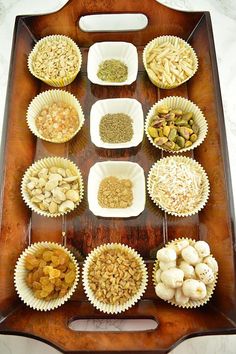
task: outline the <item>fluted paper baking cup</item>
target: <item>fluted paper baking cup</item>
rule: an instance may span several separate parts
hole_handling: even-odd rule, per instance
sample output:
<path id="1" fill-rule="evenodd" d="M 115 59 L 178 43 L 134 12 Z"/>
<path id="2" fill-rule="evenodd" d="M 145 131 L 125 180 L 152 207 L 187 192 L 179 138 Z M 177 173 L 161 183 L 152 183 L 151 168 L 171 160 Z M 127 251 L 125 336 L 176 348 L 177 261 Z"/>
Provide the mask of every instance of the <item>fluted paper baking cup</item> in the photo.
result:
<path id="1" fill-rule="evenodd" d="M 14 282 L 15 288 L 17 293 L 20 298 L 26 305 L 35 310 L 42 311 L 49 311 L 57 308 L 62 305 L 71 298 L 72 295 L 75 291 L 78 284 L 79 278 L 79 267 L 77 262 L 75 258 L 70 251 L 61 245 L 56 243 L 50 242 L 39 242 L 31 245 L 21 254 L 16 264 L 14 274 Z M 75 266 L 76 277 L 73 284 L 64 297 L 55 299 L 47 301 L 45 300 L 36 298 L 31 288 L 29 288 L 26 282 L 26 277 L 28 273 L 27 269 L 25 267 L 25 259 L 27 255 L 33 255 L 34 253 L 43 248 L 47 248 L 50 250 L 59 249 L 64 251 L 69 257 Z"/>
<path id="2" fill-rule="evenodd" d="M 117 314 L 123 312 L 127 310 L 134 305 L 137 301 L 141 299 L 146 289 L 148 281 L 148 276 L 146 267 L 144 262 L 140 255 L 133 249 L 126 245 L 115 243 L 108 243 L 110 244 L 105 244 L 98 247 L 91 252 L 87 257 L 84 263 L 82 274 L 82 280 L 84 289 L 87 296 L 89 300 L 94 307 L 102 312 L 110 314 Z M 89 268 L 95 256 L 101 255 L 105 251 L 110 250 L 119 249 L 125 251 L 135 257 L 138 262 L 140 266 L 143 277 L 141 285 L 136 294 L 125 303 L 120 305 L 110 305 L 97 300 L 89 284 L 89 280 L 88 276 Z"/>
<path id="3" fill-rule="evenodd" d="M 178 37 L 174 36 L 170 36 L 166 35 L 168 36 L 163 36 L 157 37 L 150 41 L 145 47 L 143 51 L 143 64 L 151 82 L 156 86 L 163 89 L 169 89 L 177 87 L 181 85 L 192 77 L 193 77 L 196 72 L 198 68 L 198 59 L 196 54 L 193 48 L 184 40 Z M 174 45 L 179 42 L 187 48 L 189 49 L 193 62 L 193 70 L 191 75 L 181 81 L 181 82 L 173 84 L 166 84 L 159 80 L 157 76 L 147 67 L 147 62 L 146 60 L 148 52 L 154 48 L 155 46 L 163 44 L 163 43 L 168 42 L 169 42 Z"/>
<path id="4" fill-rule="evenodd" d="M 190 309 L 188 308 L 196 308 L 205 305 L 211 298 L 214 292 L 217 283 L 218 277 L 218 271 L 214 274 L 215 278 L 213 283 L 209 284 L 206 285 L 207 293 L 206 297 L 204 299 L 198 300 L 190 300 L 186 303 L 184 304 L 180 304 L 176 302 L 175 297 L 170 300 L 165 300 L 172 305 L 176 306 L 177 307 Z M 195 240 L 189 238 L 179 237 L 181 238 L 174 239 L 174 240 L 167 243 L 165 247 L 167 247 L 179 240 L 187 240 L 189 241 L 189 245 L 194 246 L 196 242 Z M 153 283 L 154 287 L 158 284 L 155 278 L 156 271 L 159 269 L 159 262 L 160 261 L 156 260 L 153 267 L 152 278 Z M 210 256 L 211 256 L 215 259 L 211 253 Z"/>
<path id="5" fill-rule="evenodd" d="M 148 174 L 147 183 L 147 187 L 149 195 L 154 203 L 164 211 L 171 215 L 181 217 L 185 217 L 193 215 L 197 213 L 202 209 L 203 209 L 207 202 L 209 197 L 210 191 L 210 186 L 207 174 L 201 165 L 196 161 L 190 158 L 183 156 L 173 156 L 169 157 L 163 158 L 156 162 L 151 168 Z M 176 163 L 183 163 L 189 166 L 194 171 L 201 175 L 202 186 L 201 190 L 202 190 L 201 198 L 199 199 L 197 204 L 192 208 L 194 209 L 184 212 L 179 212 L 165 205 L 165 201 L 167 200 L 167 196 L 164 192 L 160 192 L 160 189 L 157 184 L 155 185 L 155 179 L 158 167 L 162 164 L 166 164 L 171 162 Z M 162 201 L 158 201 L 158 197 L 155 197 L 153 193 L 154 189 L 159 190 L 159 199 L 162 197 Z M 183 183 L 189 184 L 189 181 L 187 175 Z M 176 176 L 173 168 L 173 172 L 172 176 L 176 181 Z M 179 200 L 178 206 L 183 204 L 183 200 Z M 183 199 L 186 192 L 183 190 L 182 196 Z M 162 174 L 162 179 L 164 179 L 166 175 Z M 175 197 L 174 191 L 172 196 L 171 194 L 171 198 Z M 160 193 L 162 194 L 160 198 Z"/>
<path id="6" fill-rule="evenodd" d="M 26 170 L 22 179 L 21 186 L 21 192 L 23 199 L 29 208 L 33 211 L 42 216 L 51 217 L 56 217 L 67 214 L 76 208 L 79 204 L 83 198 L 84 192 L 84 188 L 83 181 L 81 173 L 79 169 L 73 162 L 68 159 L 60 157 L 49 157 L 37 161 Z M 27 185 L 30 181 L 29 178 L 34 176 L 38 172 L 42 169 L 45 168 L 49 169 L 51 167 L 56 167 L 58 168 L 69 169 L 74 176 L 78 176 L 79 190 L 79 195 L 80 197 L 78 201 L 74 203 L 74 207 L 73 209 L 62 211 L 64 212 L 51 213 L 48 211 L 41 210 L 35 203 L 31 202 L 31 198 L 27 190 Z"/>
<path id="7" fill-rule="evenodd" d="M 200 109 L 196 104 L 189 100 L 185 98 L 176 96 L 170 96 L 160 100 L 151 107 L 147 115 L 145 122 L 145 132 L 148 139 L 152 145 L 162 150 L 167 151 L 173 153 L 180 153 L 192 150 L 197 147 L 203 142 L 206 137 L 208 130 L 208 124 L 205 117 Z M 170 149 L 166 149 L 159 145 L 155 144 L 153 139 L 150 135 L 148 131 L 152 118 L 155 114 L 156 109 L 162 106 L 166 106 L 172 109 L 180 109 L 184 112 L 193 112 L 193 117 L 194 123 L 198 124 L 199 130 L 198 137 L 196 141 L 189 147 L 185 148 L 181 148 L 180 150 L 176 151 Z"/>
<path id="8" fill-rule="evenodd" d="M 26 117 L 28 126 L 34 135 L 43 140 L 55 143 L 63 143 L 68 141 L 74 137 L 78 133 L 82 127 L 84 123 L 84 116 L 82 108 L 79 102 L 75 96 L 68 92 L 61 90 L 50 90 L 43 92 L 36 96 L 31 102 L 28 108 Z M 36 118 L 45 107 L 52 104 L 58 102 L 62 102 L 69 106 L 72 106 L 76 111 L 78 115 L 78 122 L 79 124 L 76 130 L 68 137 L 63 137 L 59 140 L 50 139 L 46 138 L 39 132 L 35 123 Z"/>
<path id="9" fill-rule="evenodd" d="M 62 35 L 51 35 L 45 37 L 38 41 L 30 53 L 28 57 L 28 67 L 31 74 L 42 81 L 51 86 L 58 87 L 62 87 L 67 85 L 74 81 L 81 68 L 82 62 L 82 56 L 79 48 L 75 42 L 70 38 L 68 36 Z M 53 43 L 53 41 L 57 41 L 61 39 L 65 39 L 68 43 L 74 50 L 78 59 L 78 65 L 76 69 L 72 74 L 68 75 L 65 77 L 60 77 L 51 79 L 48 77 L 38 75 L 35 71 L 33 67 L 33 62 L 37 53 L 41 46 L 42 45 L 47 42 L 49 43 Z"/>

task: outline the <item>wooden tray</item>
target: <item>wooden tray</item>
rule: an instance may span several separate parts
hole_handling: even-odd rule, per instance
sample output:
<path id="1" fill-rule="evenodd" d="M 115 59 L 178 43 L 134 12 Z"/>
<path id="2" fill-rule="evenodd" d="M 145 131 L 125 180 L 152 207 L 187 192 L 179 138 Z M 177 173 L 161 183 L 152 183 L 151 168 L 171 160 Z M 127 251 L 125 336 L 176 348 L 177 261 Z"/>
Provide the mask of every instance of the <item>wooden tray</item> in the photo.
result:
<path id="1" fill-rule="evenodd" d="M 210 334 L 236 333 L 235 253 L 234 249 L 233 204 L 223 113 L 210 16 L 208 12 L 191 13 L 175 11 L 165 7 L 153 0 L 113 0 L 95 1 L 70 0 L 59 12 L 38 16 L 20 16 L 16 17 L 5 117 L 5 123 L 2 153 L 2 169 L 0 261 L 0 307 L 1 317 L 0 332 L 6 334 L 16 334 L 40 339 L 65 353 L 110 352 L 166 353 L 178 343 L 188 337 Z M 144 168 L 146 175 L 152 164 L 164 155 L 154 148 L 145 137 L 141 145 L 136 148 L 115 151 L 98 149 L 91 143 L 89 135 L 89 116 L 91 105 L 98 99 L 121 97 L 137 98 L 142 104 L 145 114 L 157 100 L 170 95 L 180 95 L 189 98 L 202 109 L 210 125 L 207 140 L 190 155 L 202 164 L 208 173 L 211 186 L 211 194 L 207 206 L 196 216 L 184 218 L 170 217 L 158 210 L 147 195 L 145 211 L 139 217 L 128 219 L 109 219 L 96 217 L 88 210 L 87 196 L 77 210 L 64 218 L 49 219 L 32 214 L 23 201 L 20 194 L 20 184 L 23 173 L 34 161 L 47 156 L 66 156 L 75 162 L 82 171 L 86 187 L 89 169 L 96 162 L 110 159 L 136 161 Z M 95 246 L 109 242 L 122 242 L 135 248 L 147 261 L 149 269 L 149 286 L 142 301 L 128 311 L 115 318 L 154 318 L 158 323 L 157 329 L 151 331 L 131 332 L 78 332 L 70 330 L 67 324 L 75 318 L 114 318 L 102 314 L 89 304 L 83 291 L 81 281 L 72 300 L 56 310 L 46 313 L 36 312 L 23 305 L 19 300 L 14 289 L 13 274 L 15 263 L 20 254 L 29 243 L 46 240 L 63 242 L 62 231 L 66 231 L 66 244 L 80 250 L 85 257 Z M 86 116 L 86 122 L 81 132 L 70 143 L 55 145 L 36 139 L 27 127 L 25 117 L 28 104 L 35 95 L 49 88 L 31 75 L 27 67 L 27 56 L 38 39 L 51 34 L 65 34 L 74 39 L 81 49 L 83 57 L 82 69 L 75 81 L 63 89 L 71 92 L 79 98 Z M 204 307 L 192 310 L 178 309 L 158 299 L 155 295 L 151 279 L 152 265 L 156 249 L 165 242 L 181 236 L 207 240 L 220 267 L 218 284 L 212 300 Z M 197 52 L 200 64 L 197 74 L 187 83 L 178 88 L 166 91 L 157 89 L 148 79 L 142 63 L 142 49 L 154 37 L 164 34 L 176 35 L 188 40 Z M 96 41 L 127 40 L 137 46 L 139 55 L 139 71 L 137 81 L 129 87 L 102 87 L 88 82 L 86 70 L 88 48 Z M 147 28 L 137 32 L 103 33 L 88 33 L 80 31 L 76 21 L 83 15 L 101 13 L 144 13 L 149 21 Z"/>

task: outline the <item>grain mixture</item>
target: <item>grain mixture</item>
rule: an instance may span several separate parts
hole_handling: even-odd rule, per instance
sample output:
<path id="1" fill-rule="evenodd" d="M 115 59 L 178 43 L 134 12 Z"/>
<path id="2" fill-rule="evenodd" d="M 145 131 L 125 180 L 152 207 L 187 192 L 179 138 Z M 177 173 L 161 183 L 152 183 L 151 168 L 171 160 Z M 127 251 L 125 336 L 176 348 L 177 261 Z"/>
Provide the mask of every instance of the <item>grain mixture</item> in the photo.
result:
<path id="1" fill-rule="evenodd" d="M 98 194 L 98 199 L 99 205 L 103 208 L 126 208 L 132 205 L 133 198 L 132 183 L 129 179 L 119 179 L 113 176 L 110 176 L 103 179 L 100 184 Z"/>
<path id="2" fill-rule="evenodd" d="M 120 305 L 125 303 L 131 299 L 139 290 L 141 286 L 143 278 L 142 270 L 140 264 L 140 263 L 136 257 L 125 249 L 112 249 L 104 250 L 94 256 L 89 267 L 88 272 L 89 287 L 92 291 L 95 298 L 103 303 L 113 305 Z"/>
<path id="3" fill-rule="evenodd" d="M 103 81 L 113 82 L 117 82 L 117 83 L 126 81 L 128 76 L 128 68 L 122 61 L 114 59 L 109 59 L 111 60 L 106 60 L 102 62 L 99 66 L 97 74 L 98 78 Z"/>
<path id="4" fill-rule="evenodd" d="M 52 250 L 47 248 L 44 248 L 37 251 L 32 255 L 28 254 L 25 259 L 25 268 L 29 271 L 27 272 L 26 281 L 27 285 L 31 288 L 36 298 L 45 300 L 47 301 L 65 296 L 73 284 L 75 280 L 76 276 L 76 269 L 74 264 L 66 252 L 60 249 L 56 249 Z"/>
<path id="5" fill-rule="evenodd" d="M 62 142 L 67 141 L 72 138 L 79 126 L 79 118 L 75 108 L 61 101 L 57 101 L 43 107 L 42 109 L 35 119 L 35 124 L 39 133 L 44 138 L 53 142 L 57 142 L 58 143 Z"/>
<path id="6" fill-rule="evenodd" d="M 99 129 L 99 133 L 101 138 L 103 142 L 110 143 L 123 143 L 127 142 L 131 140 L 133 136 L 133 131 L 132 120 L 130 116 L 126 114 L 122 113 L 117 113 L 113 114 L 107 114 L 103 116 L 100 122 Z"/>

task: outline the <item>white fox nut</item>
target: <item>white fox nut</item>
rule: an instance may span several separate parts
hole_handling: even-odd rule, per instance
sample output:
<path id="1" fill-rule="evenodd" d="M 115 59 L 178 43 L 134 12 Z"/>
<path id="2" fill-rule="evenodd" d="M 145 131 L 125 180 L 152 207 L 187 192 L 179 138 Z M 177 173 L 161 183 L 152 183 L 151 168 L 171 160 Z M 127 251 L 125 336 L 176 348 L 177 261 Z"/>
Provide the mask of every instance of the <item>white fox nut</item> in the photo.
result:
<path id="1" fill-rule="evenodd" d="M 194 247 L 197 251 L 200 257 L 205 257 L 210 255 L 210 248 L 208 244 L 204 241 L 197 241 L 194 246 Z"/>
<path id="2" fill-rule="evenodd" d="M 219 272 L 218 271 L 218 264 L 216 260 L 213 256 L 209 255 L 211 256 L 209 256 L 204 259 L 204 263 L 208 265 L 213 271 L 215 273 Z"/>
<path id="3" fill-rule="evenodd" d="M 161 280 L 161 273 L 162 273 L 161 269 L 158 269 L 155 273 L 155 279 L 156 283 L 159 283 Z"/>
<path id="4" fill-rule="evenodd" d="M 215 278 L 213 270 L 206 264 L 204 263 L 200 263 L 195 266 L 195 271 L 199 279 L 205 284 L 210 284 L 214 282 Z"/>
<path id="5" fill-rule="evenodd" d="M 175 299 L 176 303 L 181 304 L 179 305 L 183 305 L 185 304 L 189 301 L 189 297 L 185 296 L 183 293 L 181 288 L 177 288 L 175 292 Z"/>
<path id="6" fill-rule="evenodd" d="M 174 297 L 175 291 L 174 289 L 169 288 L 164 284 L 160 282 L 155 287 L 155 291 L 157 296 L 164 300 L 170 300 Z"/>
<path id="7" fill-rule="evenodd" d="M 162 271 L 167 270 L 171 268 L 175 268 L 176 266 L 176 261 L 166 262 L 160 261 L 159 264 L 159 266 Z"/>
<path id="8" fill-rule="evenodd" d="M 173 249 L 169 249 L 164 247 L 164 248 L 161 249 L 157 251 L 157 255 L 156 256 L 159 261 L 168 262 L 175 261 L 177 257 L 176 253 Z"/>
<path id="9" fill-rule="evenodd" d="M 192 265 L 195 265 L 200 262 L 200 259 L 198 254 L 194 247 L 190 246 L 188 246 L 182 250 L 181 254 L 184 260 L 188 263 Z"/>
<path id="10" fill-rule="evenodd" d="M 205 284 L 203 282 L 193 279 L 188 279 L 183 282 L 182 290 L 184 295 L 194 300 L 200 300 L 205 298 L 207 294 L 207 292 Z"/>
<path id="11" fill-rule="evenodd" d="M 195 278 L 195 270 L 193 266 L 188 263 L 184 261 L 181 261 L 180 265 L 179 263 L 179 269 L 180 269 L 184 272 L 184 276 L 186 279 Z"/>
<path id="12" fill-rule="evenodd" d="M 161 277 L 162 282 L 168 287 L 173 288 L 177 288 L 183 285 L 184 273 L 182 270 L 176 268 L 172 268 L 162 272 Z"/>
<path id="13" fill-rule="evenodd" d="M 173 249 L 174 249 L 177 255 L 179 255 L 183 249 L 187 247 L 188 245 L 189 247 L 189 241 L 187 240 L 179 240 L 175 241 L 168 246 L 168 248 Z"/>

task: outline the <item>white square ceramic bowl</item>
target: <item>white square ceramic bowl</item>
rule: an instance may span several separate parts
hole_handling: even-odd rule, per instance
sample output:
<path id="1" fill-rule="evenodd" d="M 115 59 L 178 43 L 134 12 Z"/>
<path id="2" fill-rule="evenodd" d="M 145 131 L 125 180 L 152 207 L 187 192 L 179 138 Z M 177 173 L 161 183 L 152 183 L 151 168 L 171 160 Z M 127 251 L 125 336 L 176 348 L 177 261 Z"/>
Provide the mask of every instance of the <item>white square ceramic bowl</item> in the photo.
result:
<path id="1" fill-rule="evenodd" d="M 137 163 L 125 161 L 107 161 L 95 163 L 90 169 L 88 179 L 88 200 L 89 208 L 95 216 L 110 217 L 116 217 L 125 218 L 137 216 L 144 210 L 145 206 L 146 197 L 145 186 L 145 181 L 144 170 Z M 99 185 L 103 179 L 110 176 L 114 176 L 120 179 L 130 179 L 133 184 L 133 202 L 131 206 L 127 208 L 103 208 L 99 205 L 97 196 L 98 196 Z"/>
<path id="2" fill-rule="evenodd" d="M 100 42 L 92 45 L 89 49 L 88 55 L 87 70 L 87 74 L 90 81 L 95 84 L 104 85 L 115 86 L 130 85 L 136 80 L 138 71 L 138 56 L 136 47 L 132 44 L 127 42 Z M 98 78 L 97 73 L 99 68 L 99 64 L 108 59 L 116 59 L 121 61 L 127 65 L 128 69 L 128 76 L 126 81 L 122 82 L 113 82 L 103 81 Z"/>
<path id="3" fill-rule="evenodd" d="M 114 99 L 106 99 L 97 101 L 91 108 L 90 115 L 90 130 L 91 142 L 98 147 L 110 149 L 117 149 L 133 147 L 138 145 L 143 140 L 144 128 L 144 119 L 142 107 L 141 103 L 135 99 L 125 98 L 116 98 Z M 123 143 L 107 143 L 103 142 L 100 136 L 99 132 L 99 128 L 102 117 L 107 114 L 114 114 L 116 113 L 122 113 L 126 114 L 130 116 L 133 122 L 133 131 L 134 133 L 132 138 L 130 141 Z"/>

